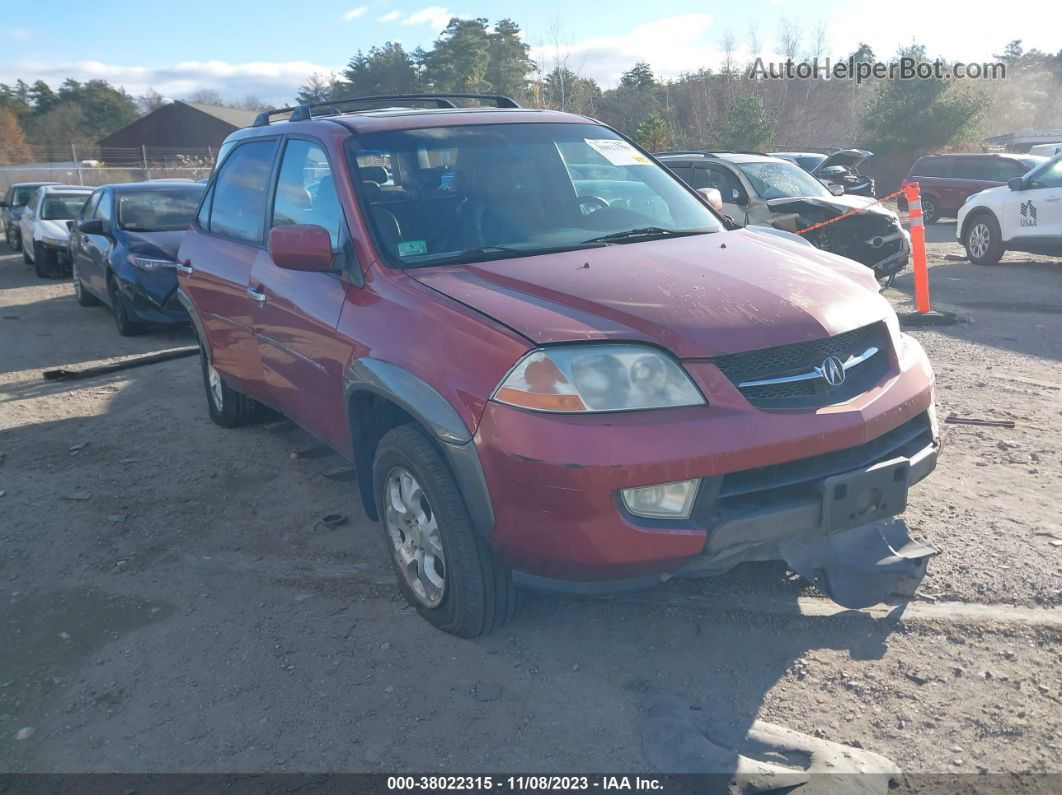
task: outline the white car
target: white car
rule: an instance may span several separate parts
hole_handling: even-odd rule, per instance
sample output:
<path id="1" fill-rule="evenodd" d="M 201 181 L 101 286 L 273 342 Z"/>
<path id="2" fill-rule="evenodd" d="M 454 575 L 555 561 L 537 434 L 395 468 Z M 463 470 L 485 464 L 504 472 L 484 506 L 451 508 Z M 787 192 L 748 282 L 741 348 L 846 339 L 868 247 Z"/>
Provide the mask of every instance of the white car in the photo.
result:
<path id="1" fill-rule="evenodd" d="M 958 241 L 963 244 L 971 262 L 981 265 L 991 265 L 997 263 L 1005 251 L 1018 251 L 1062 257 L 1062 155 L 1058 155 L 1051 160 L 1021 177 L 1014 178 L 1006 185 L 985 190 L 970 196 L 959 212 L 956 227 Z"/>
<path id="2" fill-rule="evenodd" d="M 74 219 L 94 189 L 89 187 L 62 185 L 45 185 L 36 189 L 21 214 L 20 224 L 23 258 L 26 264 L 33 264 L 39 278 L 60 277 L 70 271 L 69 245 L 70 230 L 66 222 Z"/>

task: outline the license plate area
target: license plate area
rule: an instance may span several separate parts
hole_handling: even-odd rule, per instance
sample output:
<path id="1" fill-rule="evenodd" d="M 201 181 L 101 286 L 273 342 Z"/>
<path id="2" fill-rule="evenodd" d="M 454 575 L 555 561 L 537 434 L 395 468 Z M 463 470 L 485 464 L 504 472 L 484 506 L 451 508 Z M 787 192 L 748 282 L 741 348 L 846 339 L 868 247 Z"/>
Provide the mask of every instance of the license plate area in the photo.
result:
<path id="1" fill-rule="evenodd" d="M 826 478 L 823 484 L 823 505 L 822 512 L 823 528 L 827 533 L 838 532 L 903 513 L 907 504 L 910 462 L 908 458 L 898 458 L 876 464 L 866 469 L 844 473 Z"/>

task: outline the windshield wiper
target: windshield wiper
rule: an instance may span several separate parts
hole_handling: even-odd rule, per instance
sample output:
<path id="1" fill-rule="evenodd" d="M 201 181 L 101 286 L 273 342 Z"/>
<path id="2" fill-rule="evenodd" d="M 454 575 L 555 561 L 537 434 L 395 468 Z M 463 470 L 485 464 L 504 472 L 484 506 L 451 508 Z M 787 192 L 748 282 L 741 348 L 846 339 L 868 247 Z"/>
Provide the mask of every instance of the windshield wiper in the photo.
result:
<path id="1" fill-rule="evenodd" d="M 686 236 L 698 234 L 707 234 L 709 230 L 699 229 L 672 229 L 656 226 L 647 226 L 608 234 L 586 240 L 584 243 L 603 243 L 608 244 L 613 243 L 634 242 L 645 239 L 649 239 L 657 237 Z"/>
<path id="2" fill-rule="evenodd" d="M 489 245 L 471 248 L 438 257 L 422 262 L 407 262 L 402 267 L 409 268 L 428 267 L 438 265 L 488 261 L 497 259 L 534 256 L 546 253 L 550 253 L 587 248 L 598 248 L 607 244 L 603 241 L 586 241 L 582 242 L 539 248 L 522 248 L 494 245 Z"/>

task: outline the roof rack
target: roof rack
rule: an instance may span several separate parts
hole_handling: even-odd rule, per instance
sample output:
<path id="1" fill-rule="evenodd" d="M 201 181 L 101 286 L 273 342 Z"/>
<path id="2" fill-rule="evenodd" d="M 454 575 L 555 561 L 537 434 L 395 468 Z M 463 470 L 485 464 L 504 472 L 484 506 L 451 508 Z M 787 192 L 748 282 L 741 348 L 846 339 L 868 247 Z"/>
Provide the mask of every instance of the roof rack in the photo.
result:
<path id="1" fill-rule="evenodd" d="M 258 114 L 252 127 L 266 126 L 271 123 L 271 116 L 286 113 L 290 114 L 288 121 L 304 121 L 314 118 L 313 109 L 318 108 L 326 108 L 331 111 L 318 116 L 340 115 L 345 112 L 355 112 L 340 110 L 339 106 L 371 103 L 376 104 L 387 102 L 433 102 L 437 108 L 458 108 L 453 99 L 473 99 L 493 103 L 496 108 L 520 108 L 519 104 L 509 96 L 471 93 L 437 93 L 435 94 L 402 94 L 350 97 L 269 110 Z"/>
<path id="2" fill-rule="evenodd" d="M 654 153 L 655 157 L 684 156 L 694 155 L 701 156 L 710 156 L 722 153 L 733 153 L 732 150 L 720 149 L 703 149 L 701 150 L 674 150 L 658 153 Z"/>

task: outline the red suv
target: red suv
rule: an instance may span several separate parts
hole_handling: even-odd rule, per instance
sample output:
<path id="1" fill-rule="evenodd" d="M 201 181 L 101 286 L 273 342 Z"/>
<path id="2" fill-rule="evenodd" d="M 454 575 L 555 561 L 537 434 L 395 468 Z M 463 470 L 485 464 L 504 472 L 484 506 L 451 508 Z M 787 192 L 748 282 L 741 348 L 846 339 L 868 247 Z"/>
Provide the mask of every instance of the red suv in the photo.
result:
<path id="1" fill-rule="evenodd" d="M 434 625 L 467 638 L 492 630 L 514 614 L 519 586 L 590 592 L 649 585 L 679 574 L 720 573 L 745 560 L 782 559 L 846 607 L 873 604 L 922 574 L 932 549 L 910 539 L 901 520 L 909 487 L 934 469 L 938 451 L 932 371 L 920 344 L 902 333 L 870 270 L 780 234 L 729 227 L 700 196 L 618 132 L 580 115 L 520 108 L 509 98 L 405 94 L 272 111 L 228 138 L 178 259 L 180 295 L 197 328 L 210 416 L 226 428 L 251 421 L 261 403 L 283 413 L 354 461 L 365 512 L 382 523 L 404 596 Z M 457 99 L 492 106 L 455 107 Z"/>
<path id="2" fill-rule="evenodd" d="M 942 217 L 955 217 L 969 196 L 986 189 L 1006 184 L 1013 178 L 1022 176 L 1035 167 L 1047 161 L 1047 158 L 1030 155 L 966 153 L 924 155 L 913 164 L 907 176 L 901 183 L 901 187 L 918 182 L 925 223 L 934 223 Z M 900 209 L 906 211 L 906 199 L 899 199 Z"/>

